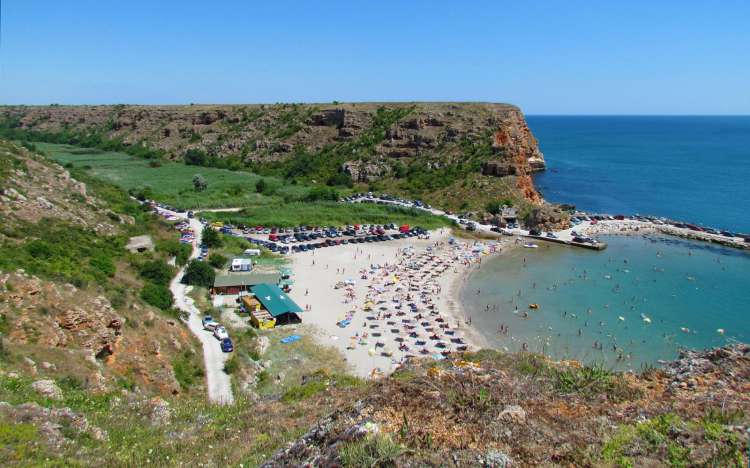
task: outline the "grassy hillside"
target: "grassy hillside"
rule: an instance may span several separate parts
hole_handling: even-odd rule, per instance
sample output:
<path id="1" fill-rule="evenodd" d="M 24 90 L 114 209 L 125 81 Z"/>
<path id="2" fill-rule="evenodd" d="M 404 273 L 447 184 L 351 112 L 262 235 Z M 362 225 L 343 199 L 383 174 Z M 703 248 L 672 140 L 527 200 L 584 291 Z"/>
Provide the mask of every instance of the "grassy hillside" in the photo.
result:
<path id="1" fill-rule="evenodd" d="M 166 161 L 145 160 L 124 153 L 59 144 L 37 143 L 36 147 L 67 168 L 85 173 L 89 176 L 115 185 L 133 194 L 142 194 L 150 198 L 181 208 L 204 208 L 241 207 L 246 208 L 241 215 L 210 214 L 215 218 L 255 225 L 294 226 L 302 224 L 315 225 L 338 225 L 350 223 L 408 223 L 429 228 L 441 227 L 448 224 L 444 219 L 416 210 L 399 209 L 377 205 L 355 205 L 315 200 L 316 197 L 338 198 L 338 191 L 329 187 L 313 187 L 291 183 L 275 177 L 263 177 L 248 172 L 195 166 Z M 203 176 L 207 183 L 207 189 L 200 191 L 195 190 L 192 180 L 197 173 Z M 260 194 L 257 189 L 257 182 L 263 179 L 265 187 Z"/>
<path id="2" fill-rule="evenodd" d="M 291 183 L 334 186 L 342 189 L 354 187 L 358 190 L 385 188 L 394 193 L 445 204 L 444 208 L 482 210 L 488 202 L 506 198 L 521 198 L 533 203 L 541 202 L 527 174 L 544 168 L 544 160 L 520 110 L 512 105 L 491 103 L 334 103 L 330 104 L 300 104 L 201 106 L 0 106 L 0 135 L 13 139 L 71 144 L 127 153 L 144 159 L 181 161 L 200 166 L 236 170 L 247 170 Z M 454 190 L 466 178 L 478 178 L 494 190 L 468 192 L 462 197 L 438 197 L 442 192 Z M 492 162 L 497 170 L 485 171 L 484 164 Z M 241 192 L 231 183 L 222 190 Z"/>
<path id="3" fill-rule="evenodd" d="M 143 159 L 122 152 L 106 151 L 94 148 L 84 148 L 63 144 L 37 143 L 36 146 L 56 161 L 67 168 L 84 170 L 92 176 L 115 185 L 130 193 L 144 193 L 149 197 L 182 208 L 210 208 L 243 206 L 270 203 L 270 197 L 256 193 L 256 183 L 262 178 L 258 175 L 243 171 L 235 171 L 206 167 L 191 166 L 181 163 Z M 285 197 L 297 199 L 305 197 L 309 189 L 302 186 L 287 184 L 273 177 L 264 178 L 278 201 Z M 201 192 L 195 190 L 192 180 L 197 173 L 203 176 L 207 183 L 207 188 Z"/>

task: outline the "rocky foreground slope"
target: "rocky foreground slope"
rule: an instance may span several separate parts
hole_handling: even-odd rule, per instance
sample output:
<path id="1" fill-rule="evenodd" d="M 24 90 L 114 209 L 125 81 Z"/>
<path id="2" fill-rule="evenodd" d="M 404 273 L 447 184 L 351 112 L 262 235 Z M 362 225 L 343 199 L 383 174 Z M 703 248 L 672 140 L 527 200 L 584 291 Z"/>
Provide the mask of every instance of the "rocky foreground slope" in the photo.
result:
<path id="1" fill-rule="evenodd" d="M 544 159 L 521 111 L 513 105 L 484 103 L 334 103 L 328 104 L 142 106 L 17 106 L 0 108 L 0 119 L 6 128 L 32 132 L 38 136 L 63 135 L 63 142 L 83 141 L 96 144 L 105 141 L 121 143 L 125 147 L 148 148 L 153 154 L 172 159 L 188 158 L 192 163 L 236 168 L 249 167 L 256 171 L 338 185 L 355 184 L 425 197 L 456 209 L 476 198 L 481 202 L 505 197 L 538 205 L 541 200 L 529 175 L 545 168 Z"/>
<path id="2" fill-rule="evenodd" d="M 191 391 L 186 381 L 180 382 L 175 368 L 200 363 L 200 349 L 178 320 L 145 302 L 139 294 L 146 285 L 138 267 L 149 261 L 163 262 L 166 256 L 160 252 L 131 255 L 123 249 L 129 235 L 148 234 L 157 239 L 175 235 L 157 222 L 148 220 L 125 195 L 105 186 L 92 187 L 76 179 L 65 169 L 28 149 L 0 140 L 0 369 L 42 379 L 64 378 L 93 393 L 107 392 L 120 387 L 140 388 L 165 395 Z M 201 388 L 201 378 L 190 383 Z M 188 372 L 202 372 L 200 366 Z"/>

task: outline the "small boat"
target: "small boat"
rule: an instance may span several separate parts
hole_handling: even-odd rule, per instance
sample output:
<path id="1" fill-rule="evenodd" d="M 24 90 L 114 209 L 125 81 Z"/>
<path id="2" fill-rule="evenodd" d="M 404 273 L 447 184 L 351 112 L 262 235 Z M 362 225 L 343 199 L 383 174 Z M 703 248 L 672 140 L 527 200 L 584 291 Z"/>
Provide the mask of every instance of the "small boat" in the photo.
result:
<path id="1" fill-rule="evenodd" d="M 539 309 L 539 304 L 535 303 L 532 303 L 531 305 L 530 303 L 528 307 L 531 309 Z"/>
<path id="2" fill-rule="evenodd" d="M 721 328 L 719 328 L 716 330 L 718 334 L 723 335 L 725 332 L 725 330 Z"/>
<path id="3" fill-rule="evenodd" d="M 538 248 L 538 245 L 534 243 L 526 243 L 528 244 L 524 244 L 524 248 L 534 248 L 532 249 Z"/>

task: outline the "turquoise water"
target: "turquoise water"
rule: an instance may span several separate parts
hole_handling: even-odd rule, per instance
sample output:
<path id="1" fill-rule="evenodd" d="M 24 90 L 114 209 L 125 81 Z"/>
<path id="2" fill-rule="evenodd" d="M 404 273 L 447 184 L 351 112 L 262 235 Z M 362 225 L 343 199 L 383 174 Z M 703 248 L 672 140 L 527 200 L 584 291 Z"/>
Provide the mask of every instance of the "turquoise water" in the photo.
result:
<path id="1" fill-rule="evenodd" d="M 750 232 L 750 116 L 715 117 L 711 116 L 652 117 L 638 116 L 528 116 L 528 124 L 538 139 L 548 165 L 548 170 L 535 176 L 535 183 L 547 200 L 574 204 L 581 209 L 598 212 L 657 215 L 720 228 Z"/>
<path id="2" fill-rule="evenodd" d="M 607 251 L 599 252 L 544 243 L 537 249 L 514 248 L 506 254 L 486 261 L 471 276 L 461 294 L 462 302 L 474 325 L 494 347 L 519 350 L 525 342 L 529 349 L 559 358 L 573 358 L 621 369 L 639 369 L 642 363 L 674 358 L 680 347 L 700 349 L 724 344 L 733 340 L 750 342 L 750 290 L 748 278 L 750 255 L 739 251 L 665 237 L 640 237 L 611 236 L 601 238 L 609 243 Z M 510 328 L 507 335 L 496 332 L 501 323 Z M 528 304 L 539 303 L 539 310 L 530 310 Z M 594 342 L 602 343 L 602 350 L 594 349 Z M 725 330 L 723 335 L 716 331 L 721 328 Z"/>
<path id="3" fill-rule="evenodd" d="M 520 350 L 524 342 L 529 349 L 560 358 L 573 358 L 621 369 L 639 369 L 641 365 L 674 358 L 681 347 L 700 349 L 724 344 L 734 340 L 750 342 L 750 253 L 667 237 L 613 236 L 604 239 L 609 249 L 599 252 L 542 243 L 537 250 L 517 248 L 507 254 L 484 262 L 480 270 L 473 273 L 460 294 L 464 306 L 474 325 L 493 347 Z M 750 232 L 750 117 L 528 117 L 529 125 L 539 140 L 548 164 L 548 171 L 534 178 L 547 200 L 574 204 L 579 208 L 595 212 L 651 214 L 738 231 Z M 509 328 L 507 335 L 496 332 L 501 323 Z M 534 312 L 527 306 L 537 302 L 541 307 Z"/>

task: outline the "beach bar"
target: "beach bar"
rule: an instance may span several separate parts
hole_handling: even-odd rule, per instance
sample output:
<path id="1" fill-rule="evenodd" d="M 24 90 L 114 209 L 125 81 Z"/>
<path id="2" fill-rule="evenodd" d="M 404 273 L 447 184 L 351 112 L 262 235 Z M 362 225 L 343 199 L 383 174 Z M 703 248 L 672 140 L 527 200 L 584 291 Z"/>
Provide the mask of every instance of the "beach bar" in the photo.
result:
<path id="1" fill-rule="evenodd" d="M 251 296 L 244 296 L 242 299 L 243 306 L 250 315 L 251 324 L 257 328 L 263 329 L 272 328 L 277 324 L 296 323 L 301 322 L 297 314 L 304 310 L 298 305 L 283 291 L 276 284 L 258 284 L 250 288 Z"/>
<path id="2" fill-rule="evenodd" d="M 211 289 L 211 294 L 240 294 L 248 291 L 254 286 L 265 283 L 277 285 L 281 279 L 281 275 L 277 274 L 241 273 L 229 274 L 216 276 L 213 287 Z"/>

